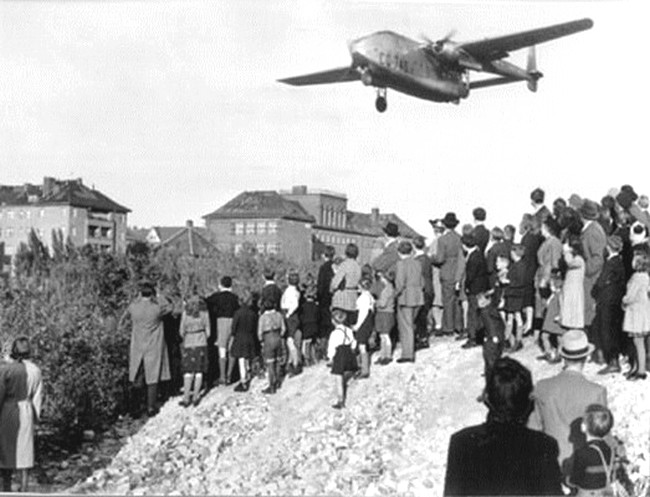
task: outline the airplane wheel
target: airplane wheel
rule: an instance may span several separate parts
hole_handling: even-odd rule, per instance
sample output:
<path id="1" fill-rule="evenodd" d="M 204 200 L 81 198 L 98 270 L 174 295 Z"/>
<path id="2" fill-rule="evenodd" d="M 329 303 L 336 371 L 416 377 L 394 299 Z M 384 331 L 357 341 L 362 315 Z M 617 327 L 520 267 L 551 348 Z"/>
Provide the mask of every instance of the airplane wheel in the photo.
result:
<path id="1" fill-rule="evenodd" d="M 387 108 L 387 103 L 386 98 L 382 97 L 377 97 L 375 104 L 376 106 L 377 111 L 381 113 L 385 112 Z"/>

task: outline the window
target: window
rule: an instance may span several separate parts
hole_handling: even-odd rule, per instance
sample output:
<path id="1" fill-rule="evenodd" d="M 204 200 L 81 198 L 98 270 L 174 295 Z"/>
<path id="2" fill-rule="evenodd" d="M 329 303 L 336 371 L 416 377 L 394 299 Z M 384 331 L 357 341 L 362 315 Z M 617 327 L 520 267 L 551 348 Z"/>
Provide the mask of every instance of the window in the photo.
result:
<path id="1" fill-rule="evenodd" d="M 234 224 L 234 227 L 235 235 L 243 235 L 244 233 L 244 223 L 240 222 L 238 222 Z"/>
<path id="2" fill-rule="evenodd" d="M 257 234 L 261 234 L 260 235 L 266 234 L 266 222 L 262 221 L 261 222 L 257 222 L 256 228 L 257 230 Z"/>
<path id="3" fill-rule="evenodd" d="M 241 252 L 242 248 L 242 244 L 241 244 L 238 243 L 233 246 L 234 252 L 235 254 L 239 254 Z"/>
<path id="4" fill-rule="evenodd" d="M 246 223 L 246 235 L 255 235 L 255 223 L 253 222 L 249 222 L 251 223 Z"/>
<path id="5" fill-rule="evenodd" d="M 101 230 L 101 237 L 106 238 L 109 236 L 110 229 L 107 227 L 102 227 Z"/>
<path id="6" fill-rule="evenodd" d="M 277 221 L 269 221 L 267 225 L 267 233 L 269 234 L 273 234 L 277 233 L 278 224 Z"/>
<path id="7" fill-rule="evenodd" d="M 280 251 L 280 244 L 278 243 L 268 243 L 266 247 L 266 253 L 269 254 L 278 254 Z"/>
<path id="8" fill-rule="evenodd" d="M 265 244 L 263 243 L 258 243 L 256 246 L 257 252 L 260 254 L 264 254 L 265 252 Z"/>

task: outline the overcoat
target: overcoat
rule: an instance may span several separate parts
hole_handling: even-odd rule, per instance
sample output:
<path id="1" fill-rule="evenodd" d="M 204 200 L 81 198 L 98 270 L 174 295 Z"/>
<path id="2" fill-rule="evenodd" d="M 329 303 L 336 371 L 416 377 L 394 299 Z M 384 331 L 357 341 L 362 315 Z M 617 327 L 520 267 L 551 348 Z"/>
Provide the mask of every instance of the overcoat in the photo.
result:
<path id="1" fill-rule="evenodd" d="M 440 268 L 440 277 L 441 281 L 449 281 L 460 282 L 463 273 L 459 269 L 460 261 L 464 259 L 462 253 L 462 245 L 460 236 L 454 230 L 449 230 L 438 238 L 437 245 L 437 249 L 435 254 L 432 258 L 434 264 Z"/>
<path id="2" fill-rule="evenodd" d="M 592 221 L 586 225 L 583 229 L 581 237 L 585 259 L 584 295 L 585 294 L 584 320 L 586 325 L 590 325 L 595 315 L 595 302 L 591 294 L 591 290 L 597 279 L 602 269 L 604 262 L 604 257 L 607 240 L 605 233 L 602 227 L 598 222 Z"/>
<path id="3" fill-rule="evenodd" d="M 421 263 L 412 257 L 409 257 L 398 261 L 396 266 L 395 291 L 398 306 L 411 307 L 417 307 L 424 304 L 424 295 L 423 291 L 424 283 L 424 279 L 422 275 L 422 268 Z"/>
<path id="4" fill-rule="evenodd" d="M 132 329 L 130 351 L 129 380 L 134 383 L 140 364 L 143 364 L 145 379 L 146 384 L 153 384 L 170 379 L 169 359 L 163 331 L 162 318 L 169 310 L 168 305 L 159 303 L 154 299 L 141 297 L 129 305 L 127 312 L 131 317 L 132 323 Z"/>

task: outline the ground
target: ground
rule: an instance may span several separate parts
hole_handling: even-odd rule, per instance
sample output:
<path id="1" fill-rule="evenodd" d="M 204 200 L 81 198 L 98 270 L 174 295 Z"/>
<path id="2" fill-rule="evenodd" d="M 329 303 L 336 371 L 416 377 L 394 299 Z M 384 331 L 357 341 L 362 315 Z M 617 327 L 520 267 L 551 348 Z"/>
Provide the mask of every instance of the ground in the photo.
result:
<path id="1" fill-rule="evenodd" d="M 373 367 L 369 379 L 351 381 L 346 409 L 340 411 L 330 408 L 334 400 L 333 379 L 324 363 L 306 369 L 303 374 L 287 380 L 277 395 L 267 396 L 260 392 L 267 385 L 263 379 L 255 379 L 248 393 L 237 393 L 230 387 L 220 387 L 209 392 L 198 407 L 184 408 L 178 405 L 179 398 L 173 398 L 132 436 L 122 439 L 123 446 L 107 465 L 66 491 L 77 493 L 128 494 L 317 495 L 438 495 L 442 493 L 449 436 L 457 429 L 484 421 L 487 410 L 476 398 L 483 388 L 481 348 L 464 350 L 451 338 L 434 339 L 430 348 L 418 352 L 416 362 Z M 648 455 L 650 396 L 647 381 L 628 382 L 620 375 L 598 376 L 596 364 L 586 364 L 586 377 L 606 385 L 615 420 L 614 434 L 625 441 L 630 464 L 629 470 L 633 481 L 647 481 L 650 472 Z M 532 370 L 535 381 L 556 373 L 562 367 L 536 360 L 539 350 L 529 341 L 525 349 L 512 355 Z"/>

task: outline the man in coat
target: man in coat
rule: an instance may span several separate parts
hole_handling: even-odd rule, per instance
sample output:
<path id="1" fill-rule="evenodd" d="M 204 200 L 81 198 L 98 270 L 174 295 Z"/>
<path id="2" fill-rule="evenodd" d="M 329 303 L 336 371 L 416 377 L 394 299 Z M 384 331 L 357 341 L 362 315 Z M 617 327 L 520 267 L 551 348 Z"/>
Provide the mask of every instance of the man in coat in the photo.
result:
<path id="1" fill-rule="evenodd" d="M 464 348 L 470 348 L 480 345 L 479 329 L 482 328 L 479 312 L 478 301 L 478 294 L 488 291 L 489 285 L 487 267 L 485 258 L 473 235 L 469 234 L 463 236 L 461 240 L 466 254 L 465 277 L 465 291 L 467 295 L 468 303 L 467 325 L 468 339 L 466 343 L 461 346 Z"/>
<path id="2" fill-rule="evenodd" d="M 120 327 L 128 315 L 132 323 L 129 370 L 129 380 L 138 391 L 146 383 L 146 397 L 147 415 L 152 416 L 157 413 L 157 406 L 158 382 L 170 380 L 170 373 L 168 353 L 164 338 L 163 317 L 171 311 L 171 306 L 168 302 L 160 303 L 156 300 L 154 286 L 149 282 L 141 282 L 140 287 L 140 297 L 133 302 L 128 307 L 120 322 Z"/>
<path id="3" fill-rule="evenodd" d="M 585 304 L 584 307 L 585 313 L 584 324 L 590 335 L 592 343 L 596 342 L 590 331 L 591 324 L 595 316 L 595 301 L 591 293 L 591 291 L 603 267 L 604 261 L 605 248 L 607 243 L 607 237 L 602 227 L 597 221 L 599 214 L 598 203 L 585 198 L 579 210 L 580 215 L 584 222 L 581 237 L 584 252 L 585 264 L 584 289 Z"/>
<path id="4" fill-rule="evenodd" d="M 486 211 L 482 207 L 478 207 L 473 210 L 474 226 L 472 233 L 474 237 L 477 246 L 484 255 L 490 238 L 490 231 L 485 227 Z"/>
<path id="5" fill-rule="evenodd" d="M 534 409 L 528 421 L 528 428 L 542 431 L 556 439 L 559 446 L 559 463 L 565 476 L 571 472 L 571 454 L 587 442 L 580 428 L 583 415 L 588 404 L 607 405 L 607 392 L 605 387 L 587 380 L 582 373 L 587 358 L 594 350 L 593 344 L 589 343 L 586 334 L 580 330 L 569 330 L 562 337 L 560 353 L 564 360 L 565 368 L 556 376 L 541 380 L 536 385 L 533 393 Z"/>
<path id="6" fill-rule="evenodd" d="M 622 299 L 626 290 L 626 281 L 625 270 L 621 253 L 623 249 L 623 241 L 619 236 L 613 235 L 607 239 L 607 256 L 602 270 L 592 289 L 592 295 L 596 302 L 596 314 L 592 326 L 592 332 L 598 347 L 603 351 L 604 359 L 607 364 L 598 374 L 606 374 L 620 372 L 619 355 L 621 349 L 623 316 Z"/>
<path id="7" fill-rule="evenodd" d="M 379 271 L 386 275 L 386 276 L 390 281 L 394 281 L 397 261 L 399 260 L 398 249 L 400 235 L 398 225 L 389 221 L 383 229 L 385 236 L 384 248 L 381 254 L 374 259 L 371 263 L 371 266 L 375 273 Z"/>
<path id="8" fill-rule="evenodd" d="M 326 341 L 333 327 L 331 320 L 331 309 L 332 295 L 330 291 L 330 285 L 334 275 L 333 266 L 333 261 L 335 254 L 334 246 L 328 245 L 324 248 L 323 257 L 324 262 L 319 268 L 317 278 L 317 299 L 319 311 L 319 339 Z"/>
<path id="9" fill-rule="evenodd" d="M 457 293 L 460 286 L 461 270 L 463 257 L 461 240 L 459 235 L 454 229 L 459 223 L 454 212 L 448 212 L 442 220 L 445 230 L 438 240 L 436 253 L 432 258 L 433 264 L 440 268 L 440 277 L 443 309 L 441 333 L 446 334 L 462 333 L 463 329 L 462 314 Z"/>
<path id="10" fill-rule="evenodd" d="M 424 303 L 422 265 L 412 257 L 413 247 L 409 241 L 401 241 L 398 247 L 400 260 L 396 263 L 395 284 L 395 294 L 397 298 L 397 321 L 400 341 L 402 349 L 402 354 L 397 363 L 408 362 L 414 362 L 415 358 L 414 335 L 414 321 L 419 309 Z"/>
<path id="11" fill-rule="evenodd" d="M 432 305 L 434 297 L 433 280 L 433 266 L 430 258 L 425 252 L 425 239 L 419 235 L 412 241 L 415 249 L 414 259 L 421 264 L 422 269 L 424 302 L 419 310 L 415 319 L 415 326 L 416 348 L 429 348 L 429 336 L 427 326 L 428 315 Z"/>
<path id="12" fill-rule="evenodd" d="M 532 389 L 531 372 L 512 358 L 506 357 L 497 360 L 488 376 L 483 398 L 489 410 L 486 423 L 460 430 L 450 437 L 444 491 L 444 496 L 505 495 L 562 495 L 560 469 L 557 462 L 558 444 L 553 438 L 543 433 L 526 428 L 525 423 L 531 408 L 530 394 Z"/>

